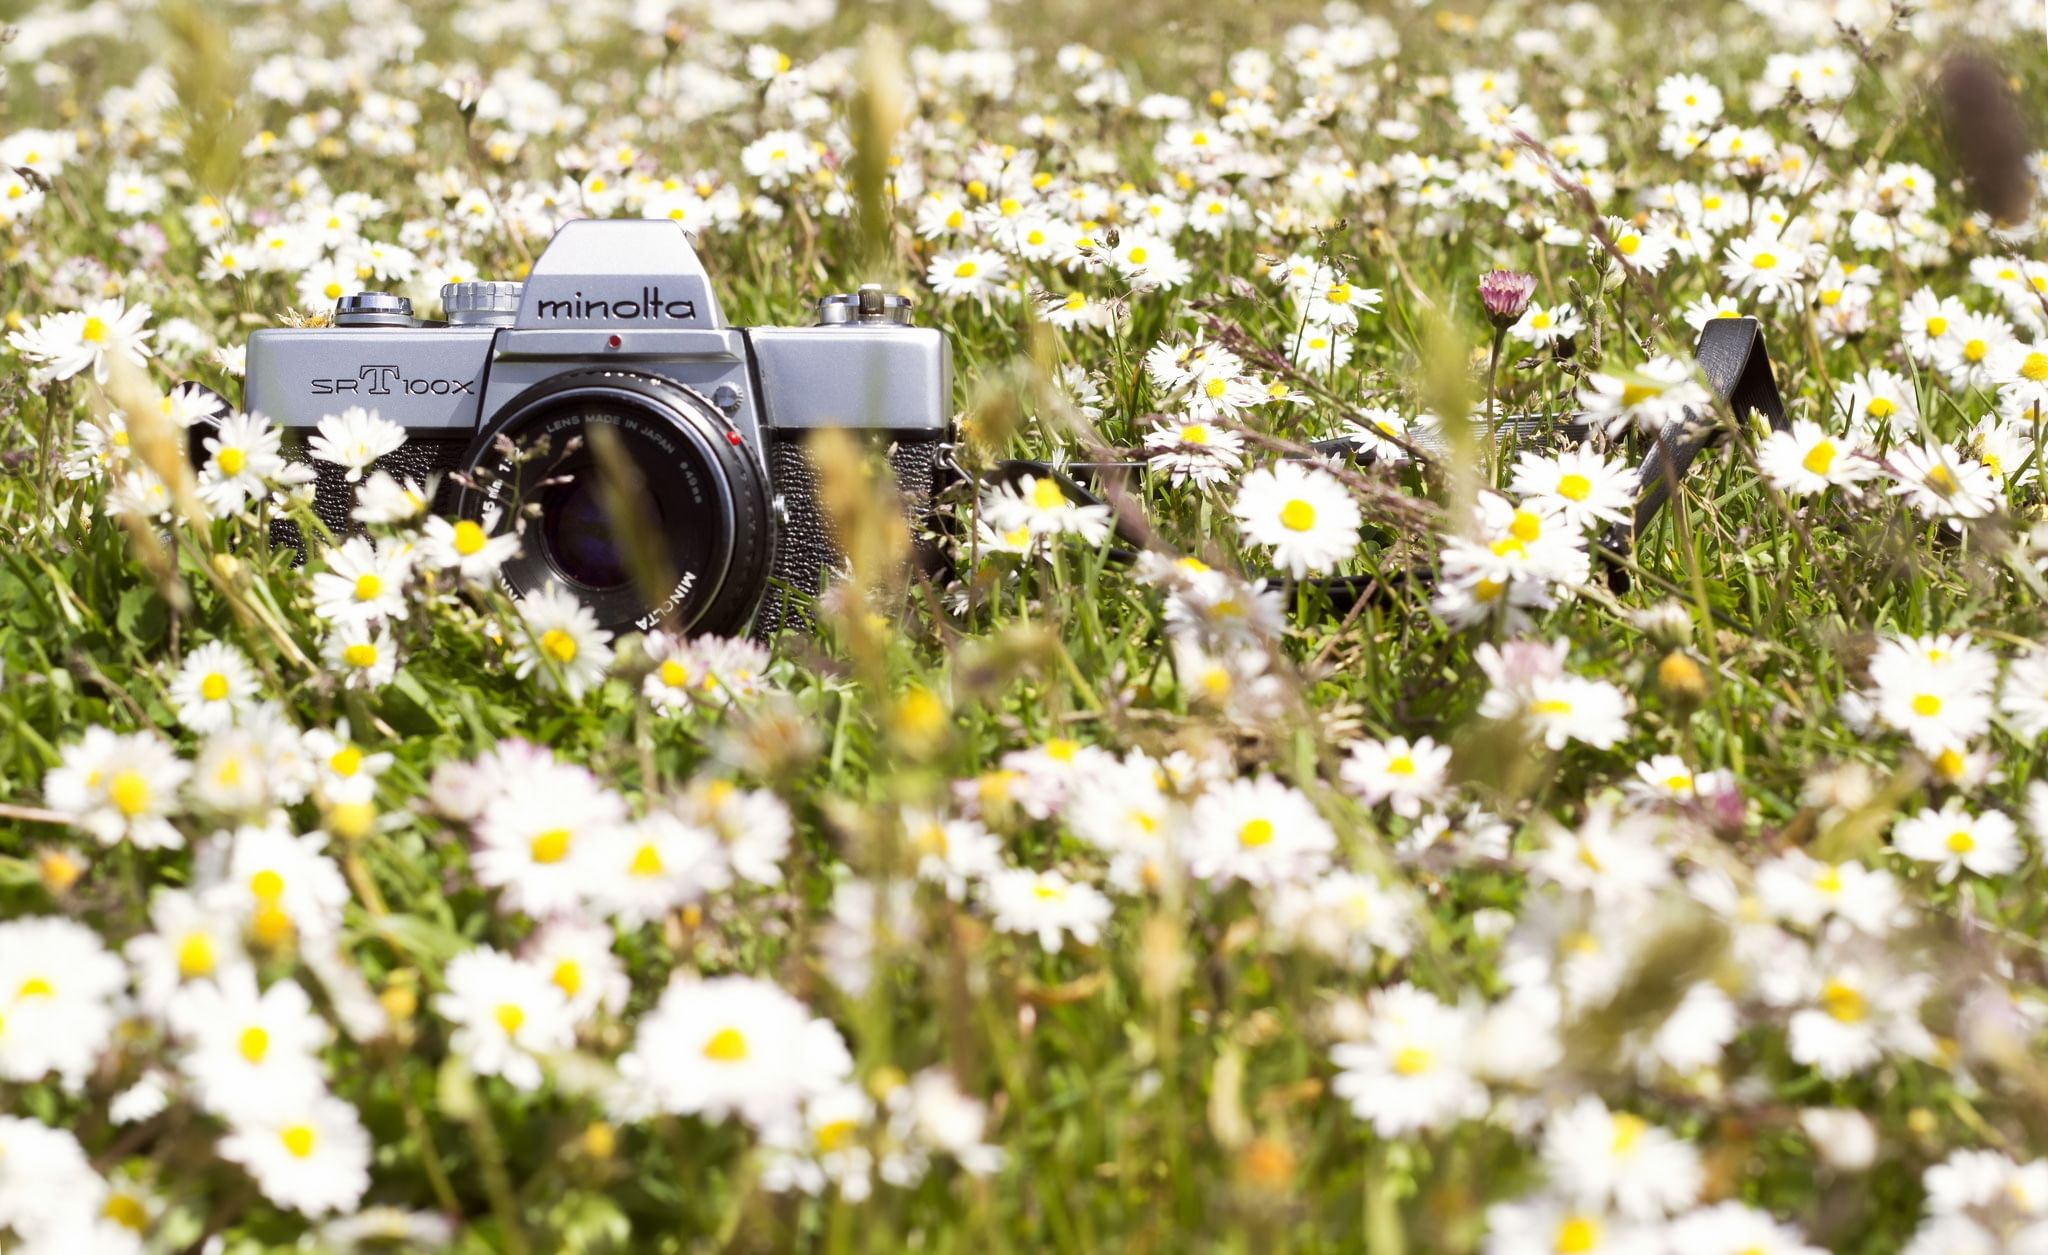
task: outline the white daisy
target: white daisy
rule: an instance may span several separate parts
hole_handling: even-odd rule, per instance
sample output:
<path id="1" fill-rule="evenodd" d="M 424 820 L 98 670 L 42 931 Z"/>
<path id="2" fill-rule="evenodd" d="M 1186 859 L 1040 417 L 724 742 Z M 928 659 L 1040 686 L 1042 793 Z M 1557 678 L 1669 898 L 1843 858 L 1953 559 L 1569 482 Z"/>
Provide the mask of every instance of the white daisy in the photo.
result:
<path id="1" fill-rule="evenodd" d="M 168 695 L 180 723 L 193 731 L 209 732 L 227 728 L 257 695 L 256 673 L 241 653 L 226 642 L 212 641 L 192 651 L 170 684 Z"/>
<path id="2" fill-rule="evenodd" d="M 837 1028 L 775 985 L 749 977 L 727 976 L 704 980 L 679 977 L 671 981 L 655 1008 L 642 1020 L 633 1045 L 619 1061 L 620 1089 L 615 1103 L 624 1111 L 698 1115 L 714 1122 L 736 1116 L 758 1129 L 782 1128 L 799 1120 L 806 1101 L 831 1091 L 851 1076 L 853 1061 Z"/>
<path id="3" fill-rule="evenodd" d="M 353 1106 L 323 1092 L 302 1102 L 253 1110 L 236 1120 L 217 1146 L 220 1155 L 248 1171 L 265 1197 L 277 1205 L 313 1217 L 353 1209 L 368 1189 L 371 1142 Z"/>
<path id="4" fill-rule="evenodd" d="M 520 1091 L 532 1091 L 542 1083 L 541 1058 L 567 1050 L 574 1042 L 574 1023 L 567 996 L 545 969 L 484 946 L 457 955 L 445 968 L 446 991 L 434 998 L 434 1011 L 454 1027 L 451 1045 L 479 1075 L 499 1076 Z"/>
<path id="5" fill-rule="evenodd" d="M 316 614 L 338 624 L 365 624 L 381 619 L 404 619 L 407 615 L 406 588 L 411 577 L 414 551 L 410 545 L 394 538 L 374 542 L 366 536 L 354 536 L 338 547 L 328 549 L 322 558 L 325 569 L 312 578 Z"/>
<path id="6" fill-rule="evenodd" d="M 406 442 L 406 429 L 362 407 L 349 407 L 340 414 L 322 418 L 308 444 L 308 451 L 313 458 L 342 467 L 349 484 L 358 481 L 377 459 L 393 452 Z"/>
<path id="7" fill-rule="evenodd" d="M 612 633 L 601 629 L 593 612 L 573 592 L 559 585 L 551 584 L 518 602 L 525 629 L 517 634 L 513 654 L 517 675 L 523 678 L 537 673 L 544 687 L 562 689 L 572 700 L 579 699 L 593 686 L 602 681 L 613 659 Z"/>
<path id="8" fill-rule="evenodd" d="M 66 918 L 27 916 L 0 923 L 0 1079 L 27 1084 L 54 1073 L 69 1090 L 77 1088 L 108 1044 L 117 1021 L 113 999 L 126 987 L 126 969 L 91 930 Z"/>
<path id="9" fill-rule="evenodd" d="M 169 820 L 192 769 L 161 736 L 150 732 L 119 734 L 98 726 L 88 728 L 83 738 L 63 750 L 59 766 L 44 777 L 44 803 L 92 834 L 104 846 L 126 839 L 141 848 L 179 848 L 185 840 Z"/>
<path id="10" fill-rule="evenodd" d="M 1426 807 L 1442 803 L 1451 750 L 1426 736 L 1412 743 L 1399 736 L 1386 741 L 1367 739 L 1354 744 L 1341 768 L 1342 780 L 1370 806 L 1386 800 L 1396 814 L 1413 819 Z"/>
<path id="11" fill-rule="evenodd" d="M 1067 936 L 1086 946 L 1100 941 L 1101 929 L 1111 915 L 1111 903 L 1090 885 L 1073 882 L 1057 871 L 1010 868 L 992 874 L 986 881 L 985 895 L 998 931 L 1034 935 L 1047 951 L 1059 952 Z"/>
<path id="12" fill-rule="evenodd" d="M 1361 513 L 1349 490 L 1327 471 L 1285 460 L 1271 467 L 1254 470 L 1241 481 L 1233 507 L 1242 535 L 1251 543 L 1272 547 L 1274 563 L 1296 577 L 1331 571 L 1352 556 L 1358 545 Z"/>
<path id="13" fill-rule="evenodd" d="M 1335 833 L 1304 794 L 1273 777 L 1264 776 L 1227 781 L 1208 788 L 1192 806 L 1193 828 L 1188 854 L 1192 874 L 1218 881 L 1241 879 L 1256 885 L 1308 881 L 1328 866 L 1337 844 Z"/>
<path id="14" fill-rule="evenodd" d="M 1945 883 L 1955 878 L 1964 868 L 1979 876 L 2001 876 L 2017 868 L 2024 854 L 2015 823 L 1995 808 L 1972 815 L 1958 798 L 1950 798 L 1939 811 L 1928 808 L 1898 823 L 1892 835 L 1893 847 L 1908 857 L 1937 866 L 1937 879 Z"/>

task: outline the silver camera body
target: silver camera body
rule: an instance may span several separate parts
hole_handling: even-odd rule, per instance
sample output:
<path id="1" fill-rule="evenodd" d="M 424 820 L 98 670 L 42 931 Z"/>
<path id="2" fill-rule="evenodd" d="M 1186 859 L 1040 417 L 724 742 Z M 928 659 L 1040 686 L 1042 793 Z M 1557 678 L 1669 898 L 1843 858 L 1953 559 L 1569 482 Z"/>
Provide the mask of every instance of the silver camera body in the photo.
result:
<path id="1" fill-rule="evenodd" d="M 814 593 L 836 560 L 805 445 L 808 434 L 828 427 L 864 434 L 886 450 L 912 515 L 926 513 L 951 420 L 951 352 L 943 332 L 911 325 L 907 300 L 872 287 L 819 301 L 817 322 L 805 327 L 731 327 L 686 233 L 663 220 L 576 220 L 561 227 L 521 283 L 459 283 L 442 289 L 445 324 L 419 321 L 403 298 L 369 291 L 341 297 L 331 327 L 258 330 L 248 345 L 245 406 L 303 437 L 330 415 L 361 405 L 406 428 L 408 443 L 379 464 L 404 479 L 444 478 L 435 509 L 474 519 L 489 533 L 519 530 L 524 552 L 501 575 L 507 592 L 518 599 L 551 581 L 571 588 L 615 631 L 667 625 L 698 633 L 772 629 L 790 617 L 789 594 Z M 639 475 L 625 521 L 616 485 L 602 492 L 587 429 L 607 425 Z M 675 579 L 657 599 L 630 575 L 618 525 L 660 540 Z M 336 533 L 349 530 L 353 491 L 334 466 L 317 463 L 316 510 Z"/>

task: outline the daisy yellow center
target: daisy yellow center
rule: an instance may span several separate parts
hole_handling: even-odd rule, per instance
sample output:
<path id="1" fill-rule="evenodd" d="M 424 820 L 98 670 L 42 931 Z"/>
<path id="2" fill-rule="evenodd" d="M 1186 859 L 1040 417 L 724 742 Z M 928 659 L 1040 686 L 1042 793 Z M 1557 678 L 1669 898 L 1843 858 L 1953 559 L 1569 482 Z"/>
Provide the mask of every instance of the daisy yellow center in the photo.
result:
<path id="1" fill-rule="evenodd" d="M 849 1119 L 843 1119 L 830 1122 L 820 1127 L 815 1134 L 816 1143 L 819 1151 L 827 1153 L 843 1148 L 851 1139 L 857 1128 L 856 1122 Z"/>
<path id="2" fill-rule="evenodd" d="M 551 975 L 551 982 L 562 991 L 565 996 L 573 999 L 582 988 L 583 980 L 580 964 L 572 959 L 563 959 L 556 964 Z"/>
<path id="3" fill-rule="evenodd" d="M 1832 895 L 1841 892 L 1842 882 L 1839 870 L 1836 866 L 1829 865 L 1816 875 L 1813 882 L 1815 887 L 1822 892 Z"/>
<path id="4" fill-rule="evenodd" d="M 1928 335 L 1938 337 L 1944 335 L 1948 329 L 1949 321 L 1946 317 L 1934 316 L 1927 319 L 1925 325 Z"/>
<path id="5" fill-rule="evenodd" d="M 322 289 L 323 295 L 330 299 L 339 299 L 345 289 L 339 281 L 329 281 Z"/>
<path id="6" fill-rule="evenodd" d="M 215 970 L 217 961 L 216 948 L 211 938 L 206 933 L 196 932 L 187 935 L 178 945 L 176 957 L 179 973 L 185 980 L 210 975 Z"/>
<path id="7" fill-rule="evenodd" d="M 1032 491 L 1032 502 L 1035 507 L 1042 510 L 1049 510 L 1057 508 L 1065 504 L 1065 497 L 1059 485 L 1051 479 L 1040 479 L 1035 482 Z"/>
<path id="8" fill-rule="evenodd" d="M 115 808 L 125 817 L 132 818 L 144 812 L 150 806 L 151 792 L 149 784 L 139 772 L 124 769 L 113 776 L 108 784 L 108 796 Z"/>
<path id="9" fill-rule="evenodd" d="M 1693 785 L 1693 777 L 1686 773 L 1676 773 L 1667 777 L 1664 783 L 1667 789 L 1673 792 L 1682 792 L 1690 790 Z"/>
<path id="10" fill-rule="evenodd" d="M 690 678 L 688 670 L 681 662 L 669 658 L 661 663 L 658 674 L 662 684 L 672 688 L 687 687 Z"/>
<path id="11" fill-rule="evenodd" d="M 1588 499 L 1592 490 L 1592 484 L 1588 477 L 1575 473 L 1566 473 L 1558 483 L 1558 494 L 1574 502 L 1582 502 Z"/>
<path id="12" fill-rule="evenodd" d="M 1612 1150 L 1617 1153 L 1626 1153 L 1634 1146 L 1648 1127 L 1647 1121 L 1631 1113 L 1616 1113 L 1611 1117 L 1612 1135 Z"/>
<path id="13" fill-rule="evenodd" d="M 347 745 L 331 755 L 328 762 L 329 768 L 336 774 L 344 778 L 353 777 L 361 767 L 364 757 L 361 750 L 352 745 Z"/>
<path id="14" fill-rule="evenodd" d="M 578 645 L 574 637 L 564 630 L 552 627 L 543 633 L 541 639 L 541 648 L 558 663 L 567 665 L 577 657 Z"/>
<path id="15" fill-rule="evenodd" d="M 1403 754 L 1392 759 L 1385 767 L 1388 774 L 1400 776 L 1413 776 L 1416 771 L 1416 765 L 1411 755 Z"/>
<path id="16" fill-rule="evenodd" d="M 1947 836 L 1945 844 L 1948 850 L 1957 854 L 1965 854 L 1974 850 L 1976 846 L 1975 838 L 1968 831 L 1959 829 L 1952 832 Z"/>
<path id="17" fill-rule="evenodd" d="M 1641 240 L 1639 236 L 1631 234 L 1622 237 L 1616 241 L 1616 248 L 1625 256 L 1632 256 L 1637 253 L 1641 245 Z"/>
<path id="18" fill-rule="evenodd" d="M 1912 713 L 1922 717 L 1932 717 L 1939 714 L 1943 707 L 1942 699 L 1937 695 L 1929 693 L 1922 693 L 1914 697 L 1911 704 Z"/>
<path id="19" fill-rule="evenodd" d="M 525 1014 L 522 1008 L 515 1003 L 505 1002 L 497 1005 L 494 1011 L 494 1017 L 499 1026 L 508 1037 L 516 1034 L 525 1022 Z"/>
<path id="20" fill-rule="evenodd" d="M 1179 434 L 1183 443 L 1195 445 L 1205 445 L 1210 441 L 1205 427 L 1198 425 L 1183 426 Z"/>
<path id="21" fill-rule="evenodd" d="M 1080 747 L 1078 742 L 1065 738 L 1054 738 L 1047 741 L 1043 748 L 1047 757 L 1059 763 L 1072 763 Z"/>
<path id="22" fill-rule="evenodd" d="M 246 455 L 240 448 L 227 447 L 219 450 L 216 456 L 217 463 L 223 474 L 230 476 L 238 475 L 246 466 Z"/>
<path id="23" fill-rule="evenodd" d="M 382 579 L 375 574 L 367 573 L 358 577 L 354 584 L 354 596 L 359 601 L 372 601 L 382 592 Z"/>
<path id="24" fill-rule="evenodd" d="M 956 265 L 954 272 L 956 278 L 966 279 L 974 277 L 977 273 L 979 268 L 977 263 L 972 260 L 963 260 Z"/>
<path id="25" fill-rule="evenodd" d="M 1347 284 L 1340 283 L 1335 285 L 1330 289 L 1326 299 L 1331 304 L 1336 305 L 1347 304 L 1351 298 L 1352 288 Z"/>
<path id="26" fill-rule="evenodd" d="M 283 1128 L 279 1133 L 280 1140 L 289 1154 L 298 1159 L 305 1159 L 311 1156 L 316 1145 L 317 1137 L 314 1128 L 304 1124 L 295 1124 Z"/>
<path id="27" fill-rule="evenodd" d="M 1415 1076 L 1428 1070 L 1432 1063 L 1432 1057 L 1428 1051 L 1420 1047 L 1408 1046 L 1397 1052 L 1392 1062 L 1392 1068 L 1398 1074 L 1404 1076 Z"/>
<path id="28" fill-rule="evenodd" d="M 1872 399 L 1866 407 L 1866 413 L 1874 418 L 1883 419 L 1895 413 L 1898 407 L 1893 401 L 1882 397 Z"/>
<path id="29" fill-rule="evenodd" d="M 1558 1227 L 1552 1248 L 1559 1255 L 1583 1255 L 1596 1249 L 1601 1241 L 1601 1226 L 1595 1218 L 1574 1215 L 1566 1218 Z"/>
<path id="30" fill-rule="evenodd" d="M 2033 351 L 2027 356 L 2019 367 L 2019 374 L 2028 381 L 2036 383 L 2048 382 L 2048 353 Z"/>
<path id="31" fill-rule="evenodd" d="M 53 998 L 55 993 L 53 985 L 46 978 L 39 976 L 31 976 L 18 987 L 16 994 L 17 1000 L 24 1000 L 32 997 Z"/>
<path id="32" fill-rule="evenodd" d="M 1540 538 L 1542 530 L 1542 519 L 1531 511 L 1517 510 L 1510 525 L 1510 532 L 1516 537 L 1526 543 L 1533 542 Z"/>
<path id="33" fill-rule="evenodd" d="M 237 1047 L 243 1058 L 252 1064 L 261 1064 L 267 1055 L 269 1047 L 269 1034 L 262 1026 L 251 1026 L 243 1031 L 238 1040 Z"/>
<path id="34" fill-rule="evenodd" d="M 1801 464 L 1804 469 L 1816 475 L 1825 475 L 1829 470 L 1835 458 L 1837 450 L 1835 444 L 1831 441 L 1824 439 L 1815 444 L 1802 460 Z"/>
<path id="35" fill-rule="evenodd" d="M 1229 381 L 1221 376 L 1209 379 L 1204 386 L 1205 393 L 1210 399 L 1220 398 L 1225 394 Z"/>
<path id="36" fill-rule="evenodd" d="M 1135 246 L 1130 251 L 1128 255 L 1130 262 L 1135 265 L 1144 265 L 1149 255 L 1147 248 L 1140 246 Z"/>
<path id="37" fill-rule="evenodd" d="M 144 1231 L 148 1225 L 148 1214 L 142 1203 L 131 1194 L 115 1193 L 109 1196 L 102 1210 L 102 1216 L 120 1226 L 136 1232 Z"/>
<path id="38" fill-rule="evenodd" d="M 452 544 L 457 553 L 465 557 L 475 555 L 485 547 L 486 537 L 482 527 L 474 521 L 465 519 L 455 524 L 452 533 Z"/>
<path id="39" fill-rule="evenodd" d="M 265 869 L 252 874 L 249 885 L 253 897 L 262 902 L 274 903 L 282 896 L 285 887 L 283 877 L 275 870 Z"/>
<path id="40" fill-rule="evenodd" d="M 1539 309 L 1532 313 L 1530 320 L 1533 329 L 1548 329 L 1552 324 L 1551 316 L 1546 312 Z"/>
<path id="41" fill-rule="evenodd" d="M 1248 849 L 1263 847 L 1274 839 L 1275 829 L 1271 821 L 1263 818 L 1256 818 L 1244 824 L 1239 830 L 1238 837 L 1241 847 Z"/>
<path id="42" fill-rule="evenodd" d="M 1530 705 L 1531 712 L 1542 715 L 1559 716 L 1569 715 L 1573 708 L 1569 701 L 1554 698 L 1534 701 Z"/>
<path id="43" fill-rule="evenodd" d="M 376 646 L 368 642 L 356 642 L 345 647 L 342 652 L 343 661 L 351 667 L 361 670 L 365 670 L 374 666 L 378 660 L 378 652 Z"/>
<path id="44" fill-rule="evenodd" d="M 1287 501 L 1281 509 L 1279 518 L 1283 527 L 1296 532 L 1306 532 L 1314 526 L 1316 518 L 1316 511 L 1313 505 L 1306 501 L 1297 498 Z"/>
<path id="45" fill-rule="evenodd" d="M 251 932 L 257 942 L 266 947 L 281 947 L 292 935 L 294 926 L 289 915 L 275 905 L 265 905 L 256 912 L 251 924 Z"/>
<path id="46" fill-rule="evenodd" d="M 219 672 L 211 672 L 203 678 L 200 685 L 200 694 L 206 701 L 219 701 L 227 697 L 229 689 L 229 683 L 225 675 Z"/>
<path id="47" fill-rule="evenodd" d="M 665 866 L 654 843 L 641 844 L 629 864 L 628 871 L 633 877 L 647 878 L 661 875 Z"/>
<path id="48" fill-rule="evenodd" d="M 1952 747 L 1944 750 L 1935 758 L 1934 765 L 1938 773 L 1946 779 L 1955 780 L 1962 776 L 1967 766 L 1967 762 L 1961 754 Z"/>
<path id="49" fill-rule="evenodd" d="M 1857 1023 L 1867 1015 L 1867 1003 L 1858 990 L 1840 981 L 1830 980 L 1822 988 L 1819 1001 L 1823 1009 L 1832 1017 L 1841 1023 Z"/>
<path id="50" fill-rule="evenodd" d="M 1504 557 L 1512 554 L 1520 556 L 1526 554 L 1526 543 L 1517 536 L 1509 535 L 1496 540 L 1489 546 L 1494 555 Z"/>
<path id="51" fill-rule="evenodd" d="M 1624 384 L 1620 403 L 1625 407 L 1632 407 L 1663 394 L 1663 390 L 1660 386 L 1639 382 L 1629 382 Z"/>
<path id="52" fill-rule="evenodd" d="M 81 332 L 82 341 L 95 344 L 104 342 L 107 336 L 108 329 L 104 320 L 96 316 L 89 316 L 85 319 Z"/>
<path id="53" fill-rule="evenodd" d="M 561 861 L 568 855 L 573 835 L 565 828 L 553 828 L 544 831 L 532 838 L 528 849 L 533 862 L 544 864 L 553 864 Z"/>
<path id="54" fill-rule="evenodd" d="M 1968 362 L 1977 363 L 1983 361 L 1988 353 L 1988 346 L 1985 340 L 1979 339 L 1971 339 L 1963 345 L 1963 356 Z"/>
<path id="55" fill-rule="evenodd" d="M 1774 254 L 1767 252 L 1763 252 L 1755 255 L 1752 260 L 1753 269 L 1766 271 L 1775 269 L 1778 260 Z"/>
<path id="56" fill-rule="evenodd" d="M 726 1027 L 720 1029 L 707 1040 L 702 1052 L 705 1058 L 720 1063 L 735 1063 L 745 1060 L 750 1052 L 746 1037 L 736 1028 Z"/>
<path id="57" fill-rule="evenodd" d="M 1504 583 L 1486 578 L 1481 578 L 1474 586 L 1472 595 L 1476 601 L 1484 603 L 1490 602 L 1498 598 L 1505 589 Z"/>

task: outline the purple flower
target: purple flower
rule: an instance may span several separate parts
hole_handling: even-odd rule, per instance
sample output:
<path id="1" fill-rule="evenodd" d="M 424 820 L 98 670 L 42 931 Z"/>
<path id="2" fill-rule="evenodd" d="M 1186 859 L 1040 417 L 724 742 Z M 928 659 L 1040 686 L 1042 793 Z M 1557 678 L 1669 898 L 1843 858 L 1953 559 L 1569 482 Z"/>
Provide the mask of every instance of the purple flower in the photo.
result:
<path id="1" fill-rule="evenodd" d="M 1508 325 L 1519 319 L 1529 303 L 1535 288 L 1535 278 L 1529 274 L 1506 270 L 1493 270 L 1482 275 L 1478 284 L 1481 300 L 1490 316 L 1497 324 Z"/>

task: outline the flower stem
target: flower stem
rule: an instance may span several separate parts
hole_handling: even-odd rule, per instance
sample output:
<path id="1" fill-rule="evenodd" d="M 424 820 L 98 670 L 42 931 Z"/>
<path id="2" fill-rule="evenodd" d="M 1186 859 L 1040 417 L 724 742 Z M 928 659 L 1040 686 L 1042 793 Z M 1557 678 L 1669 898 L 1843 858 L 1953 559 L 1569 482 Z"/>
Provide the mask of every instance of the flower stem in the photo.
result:
<path id="1" fill-rule="evenodd" d="M 1498 454 L 1498 417 L 1496 407 L 1496 384 L 1498 363 L 1507 328 L 1503 326 L 1496 326 L 1492 342 L 1487 375 L 1487 396 L 1486 407 L 1488 443 L 1487 448 L 1487 460 L 1489 472 L 1493 472 Z"/>

